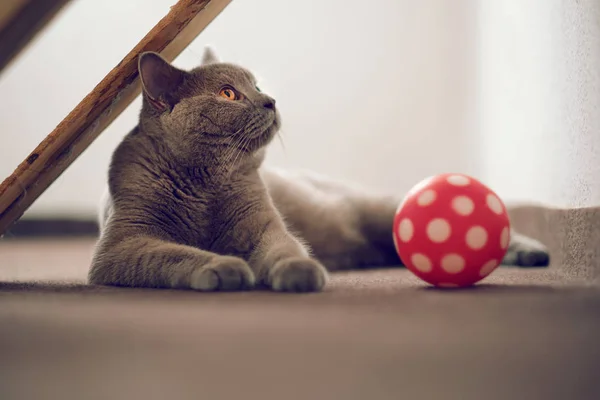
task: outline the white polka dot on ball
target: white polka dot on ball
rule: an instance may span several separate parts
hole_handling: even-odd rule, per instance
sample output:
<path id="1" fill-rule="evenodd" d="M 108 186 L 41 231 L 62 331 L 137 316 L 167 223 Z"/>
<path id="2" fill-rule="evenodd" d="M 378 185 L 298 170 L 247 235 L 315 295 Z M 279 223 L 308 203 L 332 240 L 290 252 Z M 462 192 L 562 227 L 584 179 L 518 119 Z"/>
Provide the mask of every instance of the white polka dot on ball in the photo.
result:
<path id="1" fill-rule="evenodd" d="M 503 211 L 503 208 L 501 202 L 498 198 L 498 197 L 493 194 L 489 193 L 486 197 L 486 203 L 490 210 L 496 214 L 501 215 Z"/>
<path id="2" fill-rule="evenodd" d="M 426 230 L 428 238 L 435 243 L 441 243 L 446 241 L 449 237 L 451 233 L 451 228 L 449 223 L 445 219 L 437 218 L 430 221 L 427 226 Z"/>
<path id="3" fill-rule="evenodd" d="M 426 256 L 422 254 L 418 253 L 416 253 L 411 256 L 411 261 L 414 267 L 421 272 L 427 273 L 432 271 L 432 263 L 430 259 Z"/>
<path id="4" fill-rule="evenodd" d="M 447 178 L 447 182 L 455 186 L 466 186 L 470 184 L 470 179 L 464 176 L 460 175 L 452 175 Z"/>
<path id="5" fill-rule="evenodd" d="M 441 260 L 441 266 L 444 271 L 451 274 L 455 274 L 459 273 L 463 271 L 465 267 L 465 259 L 461 256 L 455 253 L 451 253 L 444 256 Z"/>
<path id="6" fill-rule="evenodd" d="M 471 214 L 474 210 L 475 206 L 473 201 L 467 196 L 456 196 L 452 201 L 451 205 L 453 210 L 458 214 L 462 216 L 467 216 Z"/>
<path id="7" fill-rule="evenodd" d="M 483 248 L 486 244 L 488 239 L 488 234 L 485 228 L 481 226 L 473 226 L 467 231 L 465 239 L 466 239 L 467 246 L 473 250 L 479 250 Z"/>
<path id="8" fill-rule="evenodd" d="M 398 233 L 401 241 L 405 243 L 409 242 L 412 238 L 414 233 L 414 226 L 411 220 L 407 218 L 403 218 L 399 224 L 399 231 Z"/>
<path id="9" fill-rule="evenodd" d="M 510 238 L 510 232 L 508 227 L 504 227 L 501 233 L 500 238 L 500 245 L 502 249 L 506 249 L 508 247 Z"/>
<path id="10" fill-rule="evenodd" d="M 495 269 L 498 265 L 498 261 L 494 259 L 485 263 L 481 268 L 479 274 L 482 278 L 488 275 L 495 270 Z"/>
<path id="11" fill-rule="evenodd" d="M 432 204 L 435 200 L 437 196 L 436 192 L 434 190 L 428 189 L 419 195 L 417 202 L 418 205 L 423 207 Z"/>

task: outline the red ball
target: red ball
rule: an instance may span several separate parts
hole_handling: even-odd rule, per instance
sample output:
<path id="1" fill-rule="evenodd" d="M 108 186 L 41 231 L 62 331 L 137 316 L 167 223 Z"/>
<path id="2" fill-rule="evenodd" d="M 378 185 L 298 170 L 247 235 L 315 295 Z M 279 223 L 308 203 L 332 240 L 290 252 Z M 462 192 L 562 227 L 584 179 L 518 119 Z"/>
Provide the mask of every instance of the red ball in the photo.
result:
<path id="1" fill-rule="evenodd" d="M 510 239 L 510 223 L 506 208 L 500 197 L 484 184 L 472 177 L 462 174 L 441 174 L 423 180 L 412 188 L 397 209 L 394 220 L 393 235 L 396 248 L 401 259 L 408 269 L 418 277 L 433 285 L 441 287 L 463 287 L 472 285 L 487 276 L 497 268 L 507 251 Z"/>

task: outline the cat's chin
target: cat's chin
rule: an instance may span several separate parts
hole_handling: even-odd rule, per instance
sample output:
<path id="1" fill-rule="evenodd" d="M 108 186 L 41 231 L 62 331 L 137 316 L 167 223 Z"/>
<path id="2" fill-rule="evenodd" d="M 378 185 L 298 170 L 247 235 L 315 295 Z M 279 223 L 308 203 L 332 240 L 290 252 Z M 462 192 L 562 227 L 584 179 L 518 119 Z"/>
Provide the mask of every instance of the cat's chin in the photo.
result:
<path id="1" fill-rule="evenodd" d="M 257 136 L 249 141 L 246 145 L 243 150 L 244 150 L 250 153 L 254 153 L 260 150 L 266 146 L 273 138 L 274 134 L 270 133 L 269 131 L 265 131 L 262 135 Z"/>
<path id="2" fill-rule="evenodd" d="M 256 150 L 260 149 L 260 148 L 264 147 L 273 140 L 279 129 L 278 125 L 274 121 L 262 134 L 258 136 L 257 141 L 258 142 Z"/>
<path id="3" fill-rule="evenodd" d="M 275 136 L 279 130 L 279 126 L 278 122 L 275 118 L 272 123 L 261 130 L 257 130 L 250 140 L 244 142 L 243 150 L 249 152 L 255 152 L 266 146 Z"/>

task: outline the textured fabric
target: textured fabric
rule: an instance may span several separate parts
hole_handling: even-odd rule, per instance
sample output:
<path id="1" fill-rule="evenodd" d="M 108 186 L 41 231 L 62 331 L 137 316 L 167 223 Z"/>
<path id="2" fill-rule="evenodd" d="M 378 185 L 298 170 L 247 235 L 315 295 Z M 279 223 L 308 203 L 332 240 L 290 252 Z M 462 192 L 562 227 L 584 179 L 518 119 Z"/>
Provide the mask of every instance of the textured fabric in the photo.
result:
<path id="1" fill-rule="evenodd" d="M 587 284 L 600 284 L 600 207 L 592 207 L 572 209 L 564 209 L 543 207 L 538 205 L 523 205 L 513 207 L 510 212 L 514 227 L 523 233 L 539 240 L 549 247 L 551 259 L 551 270 L 563 274 L 567 278 L 583 279 Z"/>
<path id="2" fill-rule="evenodd" d="M 600 290 L 567 283 L 556 273 L 503 268 L 477 288 L 464 291 L 442 291 L 425 288 L 404 269 L 336 274 L 326 293 L 305 295 L 262 293 L 205 294 L 186 292 L 57 286 L 23 290 L 18 285 L 4 284 L 0 292 L 0 397 L 5 400 L 20 399 L 344 399 L 593 399 L 600 390 L 598 371 L 600 367 Z"/>

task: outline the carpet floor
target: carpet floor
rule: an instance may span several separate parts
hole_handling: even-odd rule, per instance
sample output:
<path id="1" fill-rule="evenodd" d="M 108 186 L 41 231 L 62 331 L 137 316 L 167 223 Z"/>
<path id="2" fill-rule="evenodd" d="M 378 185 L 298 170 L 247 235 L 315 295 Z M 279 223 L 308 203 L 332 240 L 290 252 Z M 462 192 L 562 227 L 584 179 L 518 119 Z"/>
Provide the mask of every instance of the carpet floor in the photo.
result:
<path id="1" fill-rule="evenodd" d="M 188 291 L 126 289 L 83 285 L 93 244 L 90 240 L 47 241 L 0 241 L 0 399 L 292 399 L 464 399 L 561 399 L 600 399 L 600 287 L 557 267 L 532 270 L 502 267 L 474 288 L 466 290 L 435 290 L 421 283 L 406 270 L 396 268 L 335 274 L 324 293 L 299 295 L 258 292 L 205 294 Z"/>

